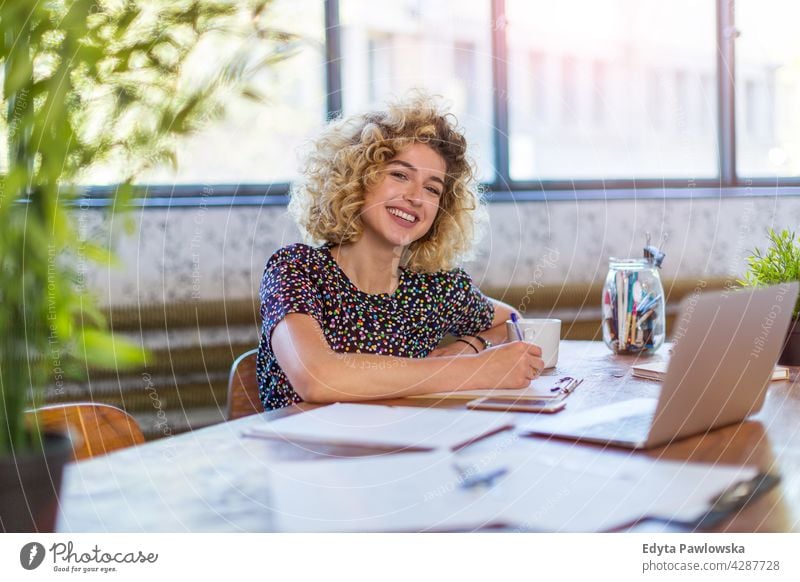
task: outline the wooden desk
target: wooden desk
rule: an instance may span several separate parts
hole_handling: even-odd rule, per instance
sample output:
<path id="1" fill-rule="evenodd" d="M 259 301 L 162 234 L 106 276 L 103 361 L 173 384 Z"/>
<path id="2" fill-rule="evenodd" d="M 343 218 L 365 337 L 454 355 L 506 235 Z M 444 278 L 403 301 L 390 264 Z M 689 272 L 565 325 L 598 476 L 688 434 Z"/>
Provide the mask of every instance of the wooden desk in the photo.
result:
<path id="1" fill-rule="evenodd" d="M 57 531 L 65 532 L 149 532 L 274 531 L 269 491 L 266 482 L 269 464 L 276 460 L 293 460 L 369 454 L 371 450 L 324 446 L 315 448 L 240 436 L 249 427 L 293 412 L 286 409 L 233 421 L 67 466 Z M 781 474 L 782 484 L 718 528 L 722 531 L 800 531 L 800 383 L 795 369 L 790 382 L 772 382 L 764 409 L 749 421 L 642 454 L 667 459 L 756 465 L 762 470 Z M 614 356 L 599 342 L 564 342 L 561 347 L 559 371 L 585 377 L 585 383 L 571 396 L 567 410 L 560 414 L 570 414 L 589 407 L 639 396 L 656 396 L 660 384 L 632 378 L 629 369 L 636 358 Z M 390 403 L 409 405 L 431 405 L 429 400 L 395 400 Z M 662 531 L 661 526 L 643 522 L 634 531 Z M 513 446 L 524 447 L 530 439 L 518 439 Z M 471 446 L 493 446 L 490 438 Z M 596 447 L 600 454 L 619 454 L 614 451 Z"/>

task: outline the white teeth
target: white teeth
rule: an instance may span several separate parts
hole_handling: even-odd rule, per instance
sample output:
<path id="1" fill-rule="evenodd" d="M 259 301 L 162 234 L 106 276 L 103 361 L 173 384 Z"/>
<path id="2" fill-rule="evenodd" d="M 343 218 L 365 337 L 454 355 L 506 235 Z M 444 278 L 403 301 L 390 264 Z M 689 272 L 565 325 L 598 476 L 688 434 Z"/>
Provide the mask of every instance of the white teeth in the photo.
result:
<path id="1" fill-rule="evenodd" d="M 416 219 L 414 216 L 395 208 L 388 208 L 388 211 L 392 214 L 412 223 L 416 221 Z"/>

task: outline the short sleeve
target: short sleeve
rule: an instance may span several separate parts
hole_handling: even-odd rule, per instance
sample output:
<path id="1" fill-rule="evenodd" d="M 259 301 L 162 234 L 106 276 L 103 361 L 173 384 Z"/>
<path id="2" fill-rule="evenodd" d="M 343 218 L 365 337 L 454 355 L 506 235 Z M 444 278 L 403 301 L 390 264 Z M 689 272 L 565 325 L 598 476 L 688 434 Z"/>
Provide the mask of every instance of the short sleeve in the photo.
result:
<path id="1" fill-rule="evenodd" d="M 452 294 L 448 299 L 453 314 L 448 332 L 457 336 L 474 335 L 490 328 L 494 317 L 494 305 L 475 285 L 470 276 L 462 269 L 458 268 L 451 271 L 453 282 Z"/>
<path id="2" fill-rule="evenodd" d="M 314 280 L 313 270 L 314 268 L 309 251 L 314 252 L 311 248 L 304 245 L 291 245 L 276 252 L 267 262 L 260 290 L 262 325 L 262 334 L 268 343 L 274 329 L 281 320 L 291 313 L 301 313 L 310 315 L 322 325 L 323 319 L 323 310 Z"/>

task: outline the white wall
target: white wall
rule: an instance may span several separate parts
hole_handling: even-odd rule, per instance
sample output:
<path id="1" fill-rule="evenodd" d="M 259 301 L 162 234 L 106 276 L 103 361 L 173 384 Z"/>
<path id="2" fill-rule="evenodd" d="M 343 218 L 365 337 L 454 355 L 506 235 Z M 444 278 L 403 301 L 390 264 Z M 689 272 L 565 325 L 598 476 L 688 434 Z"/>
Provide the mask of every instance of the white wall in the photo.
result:
<path id="1" fill-rule="evenodd" d="M 740 276 L 745 268 L 744 259 L 756 245 L 764 247 L 768 227 L 797 229 L 800 225 L 800 197 L 754 197 L 737 199 L 588 201 L 575 202 L 497 203 L 490 205 L 491 229 L 482 243 L 480 257 L 466 267 L 481 285 L 491 286 L 589 282 L 605 276 L 609 256 L 640 256 L 647 230 L 656 242 L 666 234 L 664 277 Z M 272 206 L 260 208 L 143 209 L 129 215 L 135 227 L 116 241 L 120 266 L 112 269 L 89 266 L 86 271 L 87 283 L 104 304 L 122 304 L 244 298 L 256 295 L 265 259 L 279 247 L 299 240 L 298 232 L 287 216 L 285 208 Z M 106 237 L 110 220 L 98 210 L 82 210 L 79 224 L 91 237 Z M 121 234 L 120 221 L 113 221 L 112 236 Z"/>

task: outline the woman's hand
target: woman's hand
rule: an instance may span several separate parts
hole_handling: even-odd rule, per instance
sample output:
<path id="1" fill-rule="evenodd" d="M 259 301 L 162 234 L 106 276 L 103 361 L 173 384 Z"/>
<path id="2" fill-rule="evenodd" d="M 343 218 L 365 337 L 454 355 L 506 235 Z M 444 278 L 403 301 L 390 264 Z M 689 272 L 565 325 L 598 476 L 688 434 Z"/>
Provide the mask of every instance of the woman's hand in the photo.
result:
<path id="1" fill-rule="evenodd" d="M 537 377 L 544 368 L 544 362 L 541 358 L 541 347 L 520 340 L 499 345 L 483 351 L 475 356 L 476 364 L 476 375 L 481 381 L 485 388 L 520 389 L 528 387 L 531 381 Z"/>

